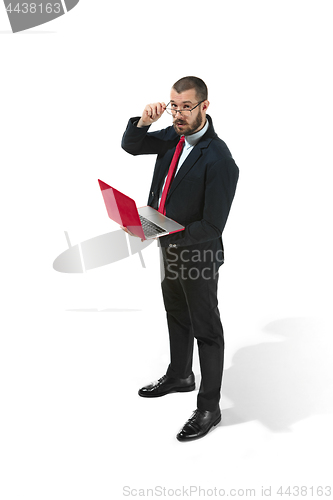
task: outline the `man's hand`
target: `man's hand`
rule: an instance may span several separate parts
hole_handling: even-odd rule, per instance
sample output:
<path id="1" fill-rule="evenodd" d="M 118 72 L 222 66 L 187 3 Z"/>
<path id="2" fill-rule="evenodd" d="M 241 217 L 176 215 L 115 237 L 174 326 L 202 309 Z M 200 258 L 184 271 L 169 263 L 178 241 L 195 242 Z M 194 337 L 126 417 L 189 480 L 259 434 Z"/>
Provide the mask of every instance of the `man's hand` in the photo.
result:
<path id="1" fill-rule="evenodd" d="M 120 226 L 122 230 L 123 230 L 130 235 L 135 237 L 139 237 L 138 236 L 129 231 L 126 227 Z M 143 241 L 145 240 L 141 238 L 142 243 Z"/>
<path id="2" fill-rule="evenodd" d="M 137 237 L 136 235 L 129 231 L 126 227 L 120 226 L 122 230 L 123 230 L 129 234 L 129 235 Z"/>
<path id="3" fill-rule="evenodd" d="M 148 126 L 155 122 L 161 117 L 164 112 L 166 108 L 166 106 L 164 102 L 158 102 L 156 103 L 148 104 L 145 108 L 141 117 L 137 125 L 138 129 L 144 126 Z"/>
<path id="4" fill-rule="evenodd" d="M 123 230 L 129 234 L 130 235 L 135 237 L 139 237 L 138 236 L 129 231 L 126 227 L 120 226 L 122 230 Z M 142 243 L 144 240 L 145 242 L 145 240 L 141 238 Z M 152 238 L 155 240 L 158 238 Z"/>

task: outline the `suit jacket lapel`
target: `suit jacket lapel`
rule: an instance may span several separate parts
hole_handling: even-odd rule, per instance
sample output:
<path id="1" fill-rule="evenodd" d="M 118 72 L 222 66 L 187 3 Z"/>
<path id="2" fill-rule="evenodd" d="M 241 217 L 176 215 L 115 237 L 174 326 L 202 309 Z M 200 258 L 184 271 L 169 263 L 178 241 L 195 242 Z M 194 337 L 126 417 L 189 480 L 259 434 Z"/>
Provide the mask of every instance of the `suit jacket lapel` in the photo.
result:
<path id="1" fill-rule="evenodd" d="M 197 143 L 180 168 L 171 185 L 168 195 L 168 199 L 183 179 L 202 155 L 204 149 L 208 147 L 212 139 L 217 136 L 214 129 L 211 117 L 207 114 L 207 118 L 209 122 L 209 127 L 206 133 L 201 140 Z M 173 155 L 175 151 L 176 145 L 179 139 L 176 140 L 175 147 L 169 151 L 165 157 L 165 161 L 163 170 L 160 174 L 159 179 L 159 190 L 161 190 L 169 169 Z"/>
<path id="2" fill-rule="evenodd" d="M 173 181 L 171 185 L 170 190 L 168 194 L 168 199 L 172 194 L 173 192 L 188 173 L 197 161 L 202 155 L 205 148 L 207 148 L 213 137 L 207 137 L 197 143 L 184 162 L 180 168 Z"/>

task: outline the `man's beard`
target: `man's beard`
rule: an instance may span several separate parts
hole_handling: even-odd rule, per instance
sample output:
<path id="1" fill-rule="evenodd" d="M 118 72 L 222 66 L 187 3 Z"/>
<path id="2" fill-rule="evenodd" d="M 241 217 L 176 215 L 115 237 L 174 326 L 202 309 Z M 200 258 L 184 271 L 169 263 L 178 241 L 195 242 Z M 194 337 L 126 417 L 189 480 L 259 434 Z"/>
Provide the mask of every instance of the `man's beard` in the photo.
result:
<path id="1" fill-rule="evenodd" d="M 194 133 L 201 125 L 203 120 L 202 113 L 199 109 L 198 115 L 194 122 L 190 125 L 189 125 L 184 121 L 181 119 L 176 119 L 173 123 L 174 128 L 177 134 L 181 136 L 182 135 L 190 135 Z M 177 126 L 178 123 L 182 123 L 184 124 L 183 128 L 179 129 Z"/>

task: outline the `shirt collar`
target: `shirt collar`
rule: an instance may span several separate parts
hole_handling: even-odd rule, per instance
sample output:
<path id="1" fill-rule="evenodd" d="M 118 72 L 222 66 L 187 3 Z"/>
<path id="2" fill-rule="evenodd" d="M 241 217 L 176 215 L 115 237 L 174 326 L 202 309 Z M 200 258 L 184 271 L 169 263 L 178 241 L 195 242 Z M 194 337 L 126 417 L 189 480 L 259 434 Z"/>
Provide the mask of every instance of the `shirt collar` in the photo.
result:
<path id="1" fill-rule="evenodd" d="M 186 136 L 185 137 L 185 143 L 187 147 L 191 147 L 196 145 L 197 143 L 202 137 L 206 132 L 208 130 L 209 124 L 208 120 L 206 120 L 205 126 L 200 130 L 194 134 Z"/>

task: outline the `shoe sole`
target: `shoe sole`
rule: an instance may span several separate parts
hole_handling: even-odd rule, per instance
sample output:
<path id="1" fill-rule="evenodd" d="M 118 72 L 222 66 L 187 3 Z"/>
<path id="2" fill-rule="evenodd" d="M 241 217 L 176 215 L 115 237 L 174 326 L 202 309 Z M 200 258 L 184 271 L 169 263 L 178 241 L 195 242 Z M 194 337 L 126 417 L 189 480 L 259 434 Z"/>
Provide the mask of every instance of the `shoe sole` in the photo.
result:
<path id="1" fill-rule="evenodd" d="M 182 442 L 191 441 L 202 438 L 203 437 L 207 435 L 212 428 L 216 426 L 221 422 L 222 417 L 221 414 L 213 424 L 209 427 L 207 431 L 199 436 L 191 437 L 183 439 L 184 438 L 179 438 L 178 435 L 176 436 L 178 441 Z"/>
<path id="2" fill-rule="evenodd" d="M 153 398 L 165 396 L 165 395 L 178 392 L 190 392 L 194 390 L 195 390 L 195 384 L 192 385 L 187 387 L 183 387 L 175 388 L 169 391 L 158 394 L 140 393 L 140 391 L 138 392 L 139 396 L 149 398 Z"/>

